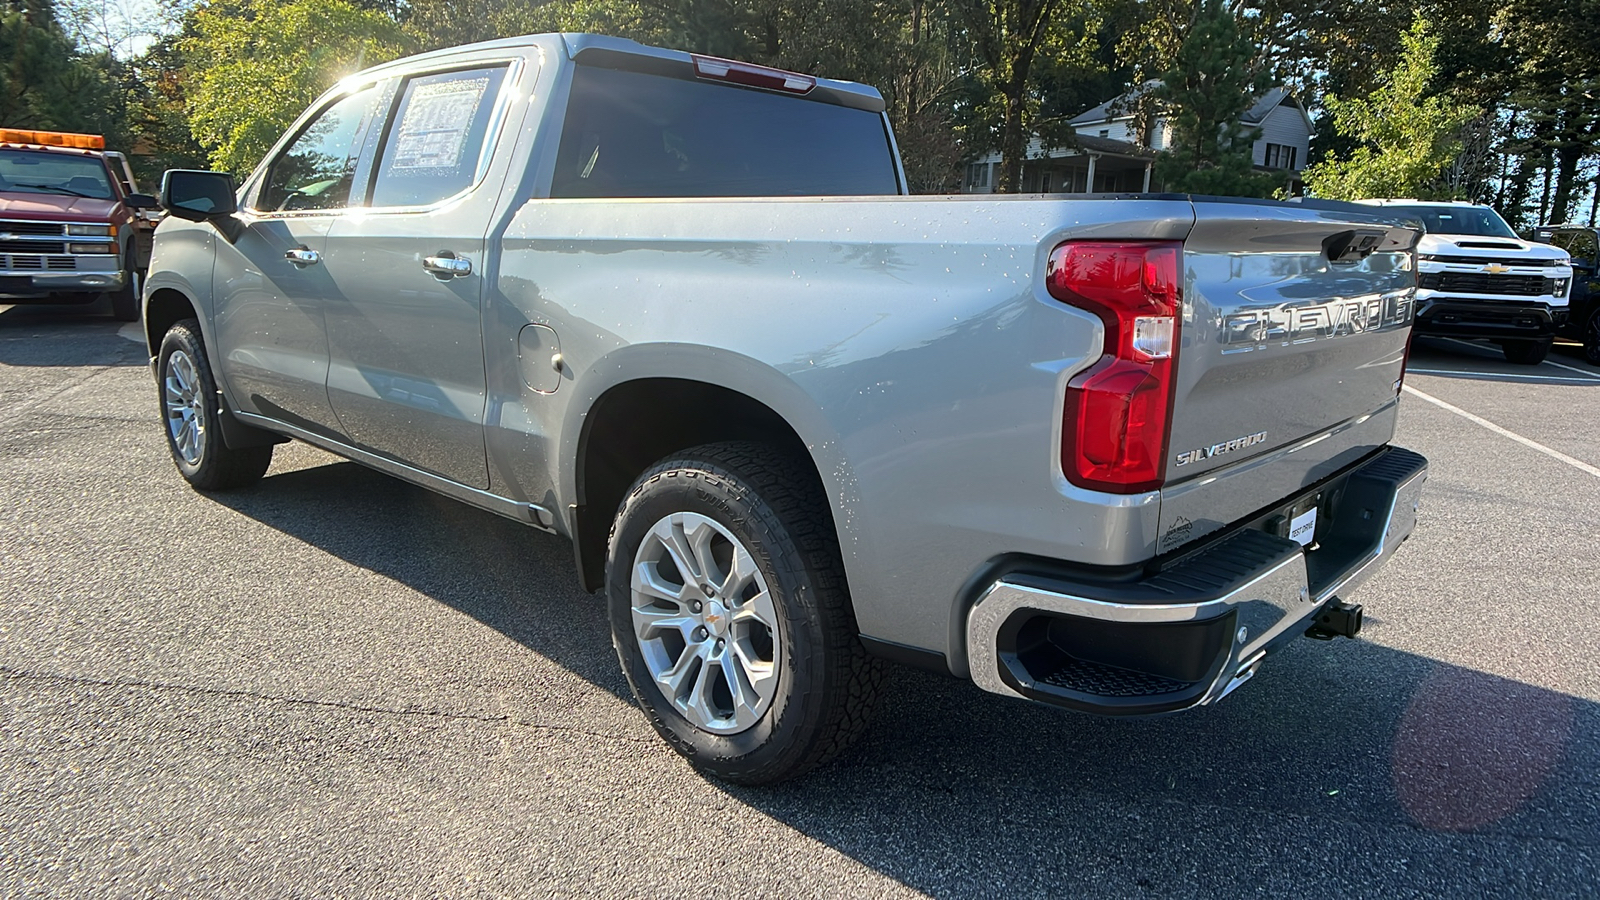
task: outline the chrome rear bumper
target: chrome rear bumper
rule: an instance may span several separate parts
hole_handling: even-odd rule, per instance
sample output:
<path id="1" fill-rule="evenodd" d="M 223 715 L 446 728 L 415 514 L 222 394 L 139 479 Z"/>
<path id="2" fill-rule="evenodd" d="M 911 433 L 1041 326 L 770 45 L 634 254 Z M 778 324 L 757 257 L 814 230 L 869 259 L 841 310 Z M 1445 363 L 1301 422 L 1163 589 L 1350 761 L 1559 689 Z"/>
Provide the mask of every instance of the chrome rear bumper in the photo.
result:
<path id="1" fill-rule="evenodd" d="M 1306 631 L 1318 612 L 1368 579 L 1415 529 L 1427 460 L 1409 450 L 1390 448 L 1320 487 L 1326 507 L 1311 549 L 1248 525 L 1139 579 L 1079 579 L 1069 576 L 1015 572 L 992 583 L 973 606 L 967 622 L 967 641 L 973 681 L 988 691 L 1097 712 L 1135 714 L 1166 712 L 1218 701 L 1251 677 L 1267 653 Z"/>

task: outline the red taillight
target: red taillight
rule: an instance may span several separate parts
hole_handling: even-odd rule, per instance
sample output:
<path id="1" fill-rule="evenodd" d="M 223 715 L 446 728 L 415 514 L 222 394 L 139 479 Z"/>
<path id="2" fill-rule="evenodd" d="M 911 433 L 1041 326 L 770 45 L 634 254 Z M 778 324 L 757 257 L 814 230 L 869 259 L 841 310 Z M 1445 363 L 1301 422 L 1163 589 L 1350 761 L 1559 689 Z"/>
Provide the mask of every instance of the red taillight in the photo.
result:
<path id="1" fill-rule="evenodd" d="M 1062 467 L 1067 479 L 1082 488 L 1119 493 L 1134 493 L 1160 488 L 1164 478 L 1182 294 L 1180 271 L 1182 244 L 1177 242 L 1070 242 L 1055 248 L 1049 260 L 1046 289 L 1057 299 L 1096 314 L 1105 324 L 1105 349 L 1100 361 L 1068 382 L 1063 427 Z"/>
<path id="2" fill-rule="evenodd" d="M 816 85 L 816 77 L 773 68 L 695 54 L 691 54 L 697 77 L 719 80 L 754 87 L 800 94 L 809 93 Z"/>

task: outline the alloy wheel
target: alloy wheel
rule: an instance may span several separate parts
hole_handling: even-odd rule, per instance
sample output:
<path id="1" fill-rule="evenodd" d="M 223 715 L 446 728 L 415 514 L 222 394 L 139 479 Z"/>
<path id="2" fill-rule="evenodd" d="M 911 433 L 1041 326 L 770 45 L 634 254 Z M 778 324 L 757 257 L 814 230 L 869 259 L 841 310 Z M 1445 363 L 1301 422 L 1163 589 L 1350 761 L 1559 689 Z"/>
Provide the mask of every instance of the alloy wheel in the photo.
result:
<path id="1" fill-rule="evenodd" d="M 703 515 L 679 511 L 662 518 L 648 530 L 633 561 L 631 593 L 632 624 L 644 662 L 659 691 L 695 727 L 717 734 L 734 734 L 750 728 L 767 712 L 777 692 L 782 650 L 777 612 L 766 582 L 748 549 L 723 525 Z"/>

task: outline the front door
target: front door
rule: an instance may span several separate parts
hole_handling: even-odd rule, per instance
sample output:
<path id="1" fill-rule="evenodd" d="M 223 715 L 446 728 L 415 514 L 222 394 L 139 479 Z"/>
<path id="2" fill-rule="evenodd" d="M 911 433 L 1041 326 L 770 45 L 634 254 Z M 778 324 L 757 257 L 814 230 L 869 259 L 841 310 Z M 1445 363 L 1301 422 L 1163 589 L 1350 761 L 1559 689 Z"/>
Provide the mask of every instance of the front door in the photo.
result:
<path id="1" fill-rule="evenodd" d="M 231 241 L 219 234 L 213 280 L 217 345 L 227 349 L 219 365 L 232 397 L 243 409 L 332 437 L 339 437 L 340 427 L 327 395 L 328 349 L 324 310 L 339 294 L 320 261 L 332 223 L 345 211 L 357 175 L 358 150 L 374 116 L 381 113 L 381 88 L 375 84 L 335 98 L 312 116 L 249 189 L 238 221 L 243 225 Z"/>

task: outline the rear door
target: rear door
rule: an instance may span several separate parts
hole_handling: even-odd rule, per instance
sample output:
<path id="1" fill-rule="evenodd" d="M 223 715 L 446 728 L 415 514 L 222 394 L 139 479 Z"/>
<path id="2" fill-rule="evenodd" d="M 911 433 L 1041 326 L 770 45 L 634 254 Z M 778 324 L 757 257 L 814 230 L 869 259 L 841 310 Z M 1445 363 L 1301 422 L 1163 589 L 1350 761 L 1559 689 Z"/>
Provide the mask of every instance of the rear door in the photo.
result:
<path id="1" fill-rule="evenodd" d="M 1163 502 L 1163 550 L 1284 499 L 1380 447 L 1392 437 L 1398 390 L 1412 318 L 1416 279 L 1412 249 L 1419 234 L 1376 211 L 1370 214 L 1341 204 L 1269 204 L 1196 201 L 1196 223 L 1184 246 L 1185 298 Z"/>
<path id="2" fill-rule="evenodd" d="M 338 300 L 327 307 L 330 360 L 328 394 L 348 437 L 357 446 L 476 488 L 489 486 L 483 431 L 486 391 L 480 311 L 485 281 L 485 233 L 495 210 L 509 152 L 493 153 L 509 104 L 508 90 L 523 68 L 518 60 L 470 58 L 404 77 L 384 132 L 369 149 L 375 161 L 365 211 L 339 219 L 328 236 L 323 265 L 338 287 Z"/>

